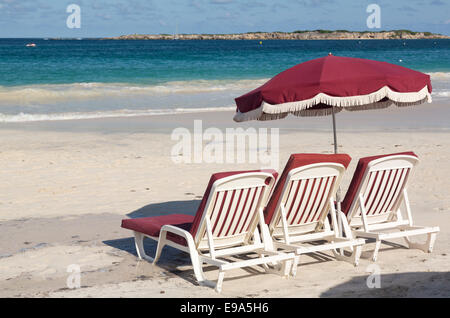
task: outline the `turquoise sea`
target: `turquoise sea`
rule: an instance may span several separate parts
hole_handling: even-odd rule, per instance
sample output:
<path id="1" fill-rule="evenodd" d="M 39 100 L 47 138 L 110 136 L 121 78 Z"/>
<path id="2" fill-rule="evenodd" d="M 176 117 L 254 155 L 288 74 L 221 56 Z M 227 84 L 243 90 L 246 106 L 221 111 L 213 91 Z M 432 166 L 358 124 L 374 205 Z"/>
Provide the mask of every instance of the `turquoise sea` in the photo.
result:
<path id="1" fill-rule="evenodd" d="M 211 110 L 233 108 L 234 98 L 260 85 L 273 76 L 285 69 L 307 60 L 324 56 L 331 52 L 335 55 L 374 59 L 397 64 L 431 74 L 433 87 L 433 98 L 448 98 L 450 93 L 450 40 L 374 40 L 264 41 L 256 41 L 158 41 L 71 40 L 19 39 L 0 39 L 0 122 L 12 122 L 147 115 L 196 111 L 201 108 Z M 37 47 L 25 47 L 30 42 L 35 43 Z"/>

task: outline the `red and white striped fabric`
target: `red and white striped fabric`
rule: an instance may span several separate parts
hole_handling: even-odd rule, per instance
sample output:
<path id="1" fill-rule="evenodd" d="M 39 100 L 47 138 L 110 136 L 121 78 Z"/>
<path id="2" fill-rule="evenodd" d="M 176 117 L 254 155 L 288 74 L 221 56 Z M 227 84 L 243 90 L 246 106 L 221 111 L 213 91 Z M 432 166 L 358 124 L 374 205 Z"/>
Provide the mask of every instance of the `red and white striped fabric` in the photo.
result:
<path id="1" fill-rule="evenodd" d="M 382 217 L 397 209 L 403 189 L 405 189 L 409 176 L 414 165 L 394 165 L 375 167 L 370 169 L 371 163 L 378 159 L 406 155 L 417 159 L 417 155 L 412 152 L 402 152 L 402 153 L 374 156 L 362 158 L 359 161 L 348 190 L 341 206 L 342 212 L 351 218 L 357 217 L 361 218 L 361 210 L 359 207 L 359 195 L 362 194 L 367 217 Z"/>
<path id="2" fill-rule="evenodd" d="M 302 223 L 306 223 L 317 222 L 320 216 L 319 212 L 327 202 L 328 195 L 336 180 L 336 176 L 331 176 L 329 177 L 322 177 L 309 179 L 297 180 L 290 183 L 287 198 L 286 215 L 287 219 L 289 225 L 294 225 Z"/>
<path id="3" fill-rule="evenodd" d="M 275 235 L 281 235 L 281 206 L 284 207 L 287 224 L 290 231 L 299 230 L 301 226 L 305 232 L 314 229 L 316 223 L 322 220 L 328 212 L 328 208 L 330 197 L 334 197 L 338 184 L 342 175 L 339 171 L 331 169 L 325 170 L 323 165 L 330 164 L 337 164 L 343 167 L 342 172 L 347 168 L 351 160 L 350 156 L 343 154 L 336 154 L 332 155 L 324 154 L 293 154 L 290 158 L 277 184 L 265 210 L 265 220 L 271 231 L 275 231 Z M 294 177 L 292 174 L 293 170 L 301 167 L 305 168 L 303 175 Z"/>
<path id="4" fill-rule="evenodd" d="M 254 213 L 261 196 L 263 194 L 264 186 L 254 187 L 243 187 L 230 190 L 221 190 L 214 193 L 212 188 L 216 182 L 229 177 L 254 172 L 264 172 L 269 173 L 274 177 L 266 179 L 266 184 L 272 187 L 278 175 L 275 170 L 268 169 L 266 170 L 239 171 L 215 173 L 211 177 L 201 202 L 195 216 L 183 214 L 178 214 L 122 220 L 122 227 L 145 234 L 151 237 L 158 238 L 162 226 L 167 225 L 174 225 L 190 232 L 198 244 L 204 237 L 204 228 L 199 231 L 207 209 L 210 209 L 209 216 L 211 221 L 213 236 L 218 239 L 245 234 L 249 227 L 251 217 Z M 166 237 L 173 242 L 185 246 L 188 244 L 184 238 L 169 232 Z"/>
<path id="5" fill-rule="evenodd" d="M 183 215 L 169 215 L 127 220 L 122 220 L 122 227 L 133 230 L 135 238 L 135 244 L 138 257 L 156 264 L 160 257 L 163 249 L 167 245 L 190 254 L 190 256 L 195 277 L 200 285 L 213 287 L 220 293 L 226 271 L 238 268 L 262 265 L 267 272 L 274 272 L 286 277 L 290 274 L 292 261 L 295 257 L 294 253 L 284 253 L 276 250 L 270 237 L 265 229 L 263 210 L 269 192 L 275 182 L 277 174 L 274 170 L 256 170 L 219 173 L 212 175 L 204 196 L 195 216 Z M 203 263 L 218 267 L 218 278 L 214 283 L 206 278 L 203 271 Z M 146 237 L 158 242 L 154 258 L 146 254 L 143 241 Z M 239 260 L 238 254 L 251 254 L 255 256 L 249 259 Z M 261 236 L 258 230 L 259 224 L 263 232 Z"/>
<path id="6" fill-rule="evenodd" d="M 229 235 L 234 235 L 239 234 L 248 229 L 249 223 L 249 216 L 252 215 L 263 190 L 263 186 L 258 187 L 242 188 L 241 189 L 218 191 L 215 198 L 211 216 L 211 220 L 213 224 L 212 231 L 214 237 L 225 237 Z M 227 221 L 223 220 L 227 217 Z"/>
<path id="7" fill-rule="evenodd" d="M 382 241 L 399 238 L 404 238 L 409 248 L 419 249 L 431 253 L 437 234 L 440 230 L 439 227 L 420 226 L 414 225 L 411 208 L 408 197 L 407 185 L 418 162 L 418 156 L 411 151 L 393 154 L 368 157 L 360 159 L 349 188 L 342 204 L 340 212 L 343 228 L 347 235 L 363 238 L 375 239 L 375 247 L 372 254 L 372 260 L 376 262 Z M 425 243 L 412 242 L 409 237 L 427 235 L 427 239 Z M 402 214 L 401 207 L 406 209 Z"/>

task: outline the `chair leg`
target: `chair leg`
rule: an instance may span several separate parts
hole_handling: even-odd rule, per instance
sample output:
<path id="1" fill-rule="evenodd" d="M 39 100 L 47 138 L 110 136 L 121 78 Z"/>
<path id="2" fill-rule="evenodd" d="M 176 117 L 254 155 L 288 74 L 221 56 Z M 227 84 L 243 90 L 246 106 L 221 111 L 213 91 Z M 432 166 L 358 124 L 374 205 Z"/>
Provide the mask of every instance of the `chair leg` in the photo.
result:
<path id="1" fill-rule="evenodd" d="M 194 252 L 191 251 L 190 254 L 192 264 L 193 268 L 194 274 L 198 282 L 200 283 L 204 281 L 205 281 L 205 279 L 202 268 L 202 264 L 199 259 L 198 255 L 196 251 Z"/>
<path id="2" fill-rule="evenodd" d="M 195 277 L 199 285 L 204 286 L 215 288 L 217 287 L 217 284 L 211 281 L 207 280 L 204 274 L 202 267 L 202 262 L 196 249 L 188 243 L 189 253 L 191 260 Z M 220 274 L 219 277 L 220 279 Z"/>
<path id="3" fill-rule="evenodd" d="M 358 266 L 359 264 L 360 257 L 362 252 L 362 245 L 360 245 L 355 247 L 355 251 L 353 253 L 353 262 L 354 266 Z"/>
<path id="4" fill-rule="evenodd" d="M 139 259 L 143 259 L 153 262 L 153 258 L 152 258 L 145 253 L 144 246 L 144 235 L 141 233 L 135 231 L 134 233 L 135 237 L 135 245 L 136 249 Z"/>
<path id="5" fill-rule="evenodd" d="M 341 224 L 343 229 L 343 233 L 344 233 L 346 238 L 350 239 L 354 239 L 354 238 L 353 234 L 349 225 L 345 214 L 341 212 L 340 211 L 340 216 Z M 353 246 L 350 246 L 350 250 L 354 253 Z M 343 248 L 342 251 L 343 253 Z"/>
<path id="6" fill-rule="evenodd" d="M 218 278 L 215 289 L 216 292 L 221 293 L 222 289 L 222 286 L 225 273 L 224 271 L 219 269 L 219 273 Z"/>
<path id="7" fill-rule="evenodd" d="M 436 239 L 437 233 L 429 233 L 428 236 L 428 252 L 431 253 L 433 251 L 434 245 Z"/>
<path id="8" fill-rule="evenodd" d="M 296 256 L 295 257 L 293 263 L 292 261 L 291 271 L 291 275 L 294 279 L 295 278 L 297 273 L 297 269 L 299 262 L 300 255 Z"/>
<path id="9" fill-rule="evenodd" d="M 378 255 L 379 250 L 381 245 L 381 240 L 377 239 L 376 242 L 374 251 L 372 257 L 372 261 L 376 262 Z"/>
<path id="10" fill-rule="evenodd" d="M 164 248 L 166 240 L 165 237 L 165 233 L 158 241 L 157 249 L 156 251 L 155 258 L 154 258 L 150 256 L 145 253 L 144 244 L 144 240 L 145 236 L 141 233 L 135 231 L 134 233 L 135 237 L 135 245 L 136 249 L 139 259 L 143 259 L 148 261 L 154 264 L 157 262 L 160 257 L 163 248 Z"/>
<path id="11" fill-rule="evenodd" d="M 143 241 L 144 239 L 144 235 L 138 232 L 134 232 L 135 238 L 135 244 L 138 256 L 141 259 L 149 260 L 152 264 L 156 264 L 160 257 L 163 249 L 166 244 L 166 238 L 167 232 L 160 232 L 160 236 L 158 242 L 157 249 L 155 254 L 155 258 L 150 257 L 145 253 Z M 194 248 L 190 247 L 190 251 L 191 261 L 193 266 L 194 274 L 199 284 L 207 285 L 208 286 L 213 287 L 210 282 L 207 282 L 203 274 L 202 265 L 200 261 L 198 256 L 198 252 Z"/>
<path id="12" fill-rule="evenodd" d="M 194 275 L 199 285 L 206 286 L 214 288 L 216 284 L 212 282 L 207 280 L 204 275 L 202 268 L 202 262 L 200 259 L 198 251 L 194 245 L 192 240 L 190 240 L 186 237 L 187 242 L 189 251 L 188 252 L 190 256 L 192 265 L 193 267 Z M 167 242 L 167 231 L 162 230 L 159 237 L 158 242 L 157 248 L 154 259 L 146 255 L 143 246 L 143 234 L 135 232 L 136 242 L 136 246 L 138 250 L 138 254 L 141 257 L 153 262 L 155 265 L 161 255 L 163 249 Z"/>
<path id="13" fill-rule="evenodd" d="M 163 249 L 166 244 L 166 232 L 163 233 L 162 232 L 159 238 L 155 255 L 154 259 L 152 263 L 155 264 L 156 264 L 160 257 Z"/>
<path id="14" fill-rule="evenodd" d="M 283 278 L 287 278 L 289 277 L 292 270 L 292 260 L 286 260 L 277 263 L 263 264 L 262 265 L 266 273 L 276 274 L 282 276 Z M 264 255 L 259 255 L 262 256 Z"/>
<path id="15" fill-rule="evenodd" d="M 404 237 L 406 242 L 407 242 L 409 248 L 412 249 L 417 249 L 421 250 L 425 252 L 431 253 L 433 249 L 437 234 L 438 233 L 428 233 L 427 236 L 427 241 L 424 243 L 415 243 L 410 241 L 409 237 Z"/>
<path id="16" fill-rule="evenodd" d="M 332 251 L 334 255 L 337 260 L 349 262 L 355 266 L 359 266 L 359 261 L 362 251 L 362 245 L 356 245 L 355 247 L 351 246 L 351 255 L 349 256 L 340 253 L 334 249 Z M 344 251 L 344 249 L 341 250 Z"/>
<path id="17" fill-rule="evenodd" d="M 282 276 L 286 278 L 290 278 L 289 277 L 292 271 L 293 261 L 291 260 L 285 260 L 287 261 L 283 261 L 281 271 Z"/>

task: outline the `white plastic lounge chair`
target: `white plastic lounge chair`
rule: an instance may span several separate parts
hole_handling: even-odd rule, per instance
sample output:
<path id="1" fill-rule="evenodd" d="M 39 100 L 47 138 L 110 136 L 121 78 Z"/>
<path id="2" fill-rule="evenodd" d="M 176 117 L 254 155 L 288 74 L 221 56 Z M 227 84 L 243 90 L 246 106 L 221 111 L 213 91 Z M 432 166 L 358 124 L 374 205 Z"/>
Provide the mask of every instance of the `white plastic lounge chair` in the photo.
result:
<path id="1" fill-rule="evenodd" d="M 352 159 L 346 154 L 333 155 L 315 154 L 293 154 L 290 158 L 276 186 L 265 210 L 265 219 L 267 226 L 262 235 L 272 237 L 277 248 L 288 251 L 294 251 L 296 256 L 291 275 L 295 276 L 300 255 L 304 254 L 331 250 L 337 259 L 352 262 L 356 267 L 360 256 L 362 246 L 366 241 L 362 239 L 352 239 L 340 237 L 334 204 L 334 198 L 346 168 Z M 335 250 L 349 248 L 352 255 L 348 256 Z M 328 218 L 331 217 L 332 227 Z"/>
<path id="2" fill-rule="evenodd" d="M 413 221 L 407 191 L 407 186 L 418 160 L 417 156 L 412 152 L 368 157 L 360 159 L 352 180 L 341 206 L 341 212 L 339 212 L 346 235 L 375 239 L 376 243 L 372 258 L 375 262 L 382 240 L 404 237 L 409 247 L 420 249 L 426 252 L 431 252 L 440 227 L 423 227 L 413 225 Z M 427 233 L 428 238 L 425 244 L 412 243 L 408 237 Z M 403 201 L 406 209 L 406 219 L 402 215 L 400 208 Z"/>
<path id="3" fill-rule="evenodd" d="M 156 263 L 164 246 L 168 245 L 190 254 L 195 276 L 199 284 L 214 287 L 220 293 L 225 271 L 237 268 L 259 265 L 263 265 L 268 272 L 277 272 L 282 275 L 288 276 L 292 265 L 294 254 L 276 252 L 271 239 L 261 240 L 258 230 L 258 225 L 264 225 L 263 208 L 267 194 L 274 183 L 276 171 L 248 171 L 219 173 L 212 175 L 206 192 L 195 216 L 178 214 L 134 219 L 127 219 L 122 221 L 122 227 L 129 229 L 134 231 L 137 252 L 139 257 Z M 202 263 L 207 263 L 219 267 L 219 272 L 217 284 L 206 280 L 202 268 Z M 154 259 L 144 253 L 143 238 L 148 237 L 158 242 L 156 253 Z M 231 261 L 224 257 L 250 253 L 256 254 L 256 257 L 243 260 Z"/>

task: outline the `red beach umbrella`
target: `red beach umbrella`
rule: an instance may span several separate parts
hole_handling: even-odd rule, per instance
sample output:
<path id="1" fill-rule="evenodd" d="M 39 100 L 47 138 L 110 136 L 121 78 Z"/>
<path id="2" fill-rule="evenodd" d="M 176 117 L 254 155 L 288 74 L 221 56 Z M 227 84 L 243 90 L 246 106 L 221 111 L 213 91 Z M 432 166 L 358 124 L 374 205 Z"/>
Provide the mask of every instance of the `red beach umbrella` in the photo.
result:
<path id="1" fill-rule="evenodd" d="M 336 127 L 334 114 L 344 109 L 351 111 L 382 108 L 392 105 L 403 106 L 415 105 L 431 101 L 431 95 L 432 87 L 429 75 L 400 66 L 384 62 L 358 58 L 342 57 L 330 55 L 305 62 L 288 69 L 277 75 L 263 85 L 248 93 L 235 99 L 237 111 L 233 119 L 238 122 L 253 120 L 271 120 L 283 118 L 290 114 L 298 116 L 312 116 L 333 115 L 334 151 L 337 153 Z"/>

